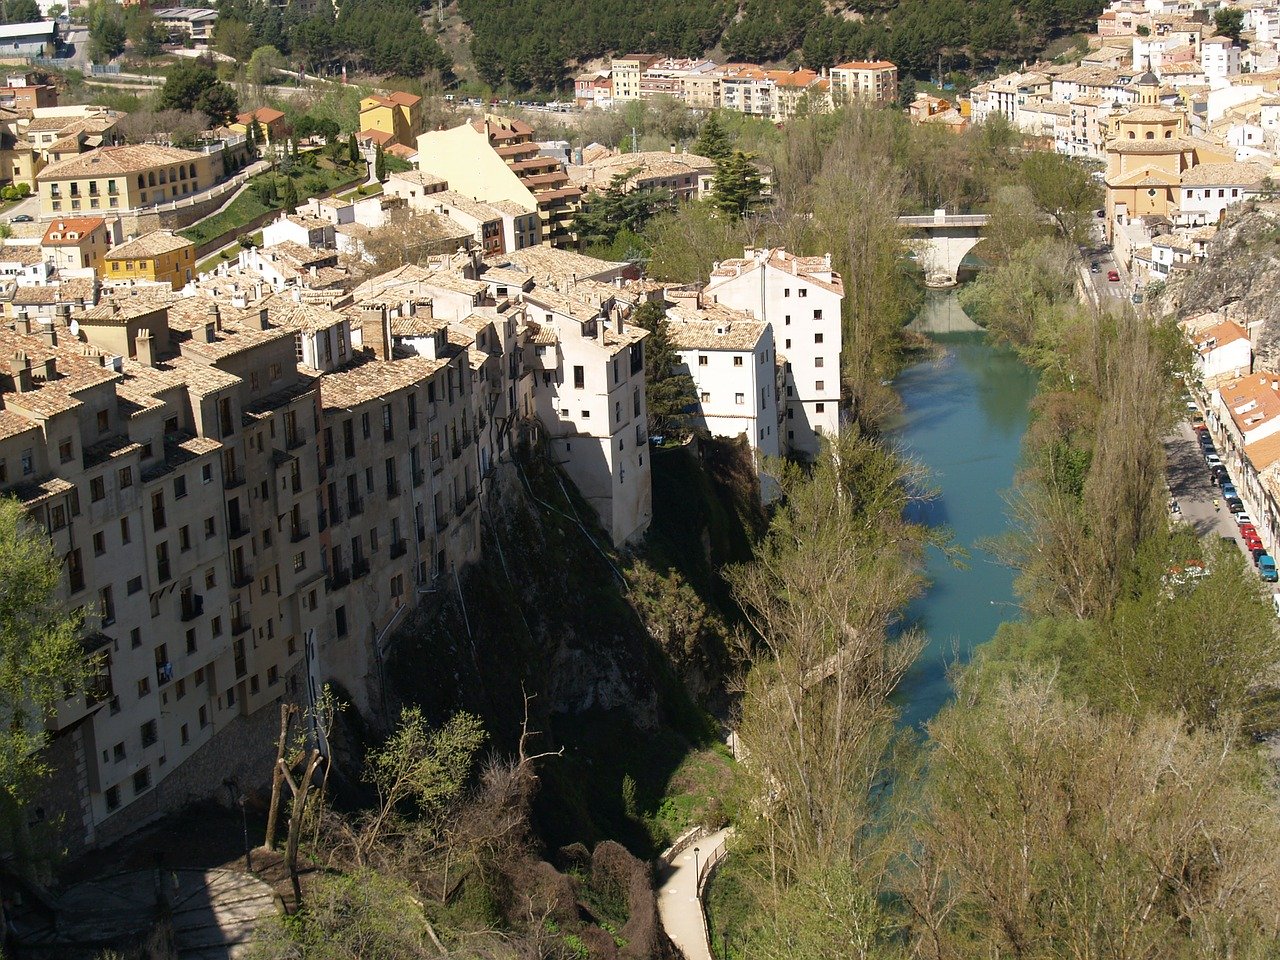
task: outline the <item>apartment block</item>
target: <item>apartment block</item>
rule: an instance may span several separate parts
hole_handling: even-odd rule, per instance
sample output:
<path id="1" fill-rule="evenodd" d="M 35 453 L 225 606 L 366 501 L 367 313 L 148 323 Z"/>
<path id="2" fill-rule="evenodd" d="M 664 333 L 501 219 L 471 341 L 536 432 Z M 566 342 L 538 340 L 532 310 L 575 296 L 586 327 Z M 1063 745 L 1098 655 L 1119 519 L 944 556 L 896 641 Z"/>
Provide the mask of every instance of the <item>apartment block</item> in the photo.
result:
<path id="1" fill-rule="evenodd" d="M 402 91 L 394 91 L 387 95 L 370 94 L 361 100 L 359 118 L 361 136 L 367 136 L 384 147 L 394 143 L 411 148 L 422 129 L 422 97 Z"/>
<path id="2" fill-rule="evenodd" d="M 801 457 L 814 457 L 820 450 L 820 436 L 838 432 L 842 342 L 841 307 L 844 294 L 842 277 L 832 269 L 830 257 L 798 257 L 781 248 L 745 250 L 744 257 L 716 263 L 703 293 L 703 300 L 748 313 L 758 321 L 772 325 L 782 376 L 785 433 L 781 445 Z"/>
<path id="3" fill-rule="evenodd" d="M 156 145 L 106 146 L 51 163 L 37 175 L 41 219 L 98 211 L 126 212 L 186 197 L 212 187 L 220 170 L 212 154 Z"/>
<path id="4" fill-rule="evenodd" d="M 648 67 L 662 59 L 659 55 L 651 54 L 632 53 L 621 57 L 614 57 L 611 62 L 610 69 L 613 86 L 612 96 L 614 101 L 641 100 L 641 76 Z"/>
<path id="5" fill-rule="evenodd" d="M 97 270 L 110 246 L 110 233 L 103 217 L 83 217 L 53 220 L 49 223 L 41 243 L 42 253 L 58 271 L 79 270 Z"/>
<path id="6" fill-rule="evenodd" d="M 896 104 L 898 97 L 897 67 L 891 62 L 879 60 L 875 61 L 852 61 L 832 67 L 830 72 L 831 96 L 836 103 L 860 101 L 884 104 Z"/>
<path id="7" fill-rule="evenodd" d="M 195 264 L 195 243 L 170 231 L 154 231 L 118 245 L 105 254 L 102 270 L 104 282 L 129 284 L 138 282 L 166 284 L 175 290 L 180 289 L 193 279 Z"/>
<path id="8" fill-rule="evenodd" d="M 541 241 L 557 246 L 571 246 L 577 241 L 572 231 L 572 220 L 580 205 L 582 190 L 571 183 L 559 160 L 541 155 L 531 127 L 521 121 L 486 115 L 484 120 L 460 125 L 452 129 L 426 133 L 418 138 L 419 163 L 421 171 L 445 180 L 456 193 L 489 203 L 505 201 L 539 215 Z"/>

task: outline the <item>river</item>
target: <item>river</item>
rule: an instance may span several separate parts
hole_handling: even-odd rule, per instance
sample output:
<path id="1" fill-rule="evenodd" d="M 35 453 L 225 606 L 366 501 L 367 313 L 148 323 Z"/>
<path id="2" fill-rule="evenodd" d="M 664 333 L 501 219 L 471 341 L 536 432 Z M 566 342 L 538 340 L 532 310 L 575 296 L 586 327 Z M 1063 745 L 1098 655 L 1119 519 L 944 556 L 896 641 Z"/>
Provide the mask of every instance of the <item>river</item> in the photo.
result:
<path id="1" fill-rule="evenodd" d="M 911 328 L 928 334 L 939 348 L 933 357 L 908 367 L 894 382 L 904 408 L 891 433 L 904 452 L 927 468 L 939 496 L 916 510 L 916 518 L 932 525 L 948 525 L 955 544 L 969 552 L 965 567 L 959 567 L 933 547 L 927 557 L 928 589 L 906 610 L 906 622 L 925 631 L 928 643 L 895 698 L 903 710 L 902 723 L 922 727 L 946 702 L 952 693 L 946 672 L 953 663 L 966 661 L 975 646 L 991 638 L 1002 621 L 1018 617 L 1012 588 L 1013 572 L 999 565 L 978 544 L 1007 530 L 1006 495 L 1012 485 L 1035 389 L 1035 375 L 1010 351 L 992 346 L 960 308 L 955 291 L 931 291 Z"/>

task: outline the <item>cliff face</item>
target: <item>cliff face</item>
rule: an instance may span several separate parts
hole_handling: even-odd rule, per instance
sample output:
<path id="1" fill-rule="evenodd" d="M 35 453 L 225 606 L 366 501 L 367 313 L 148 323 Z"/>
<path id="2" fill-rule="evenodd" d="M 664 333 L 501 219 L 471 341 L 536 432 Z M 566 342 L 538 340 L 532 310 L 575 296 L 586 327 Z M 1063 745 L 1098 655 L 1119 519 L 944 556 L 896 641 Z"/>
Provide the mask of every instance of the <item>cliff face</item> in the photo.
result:
<path id="1" fill-rule="evenodd" d="M 1181 318 L 1205 311 L 1222 310 L 1231 318 L 1243 323 L 1260 320 L 1263 324 L 1256 341 L 1256 352 L 1260 363 L 1270 365 L 1280 361 L 1280 203 L 1252 203 L 1243 205 L 1229 213 L 1217 234 L 1208 246 L 1206 259 L 1192 268 L 1174 272 L 1152 305 L 1154 310 Z"/>

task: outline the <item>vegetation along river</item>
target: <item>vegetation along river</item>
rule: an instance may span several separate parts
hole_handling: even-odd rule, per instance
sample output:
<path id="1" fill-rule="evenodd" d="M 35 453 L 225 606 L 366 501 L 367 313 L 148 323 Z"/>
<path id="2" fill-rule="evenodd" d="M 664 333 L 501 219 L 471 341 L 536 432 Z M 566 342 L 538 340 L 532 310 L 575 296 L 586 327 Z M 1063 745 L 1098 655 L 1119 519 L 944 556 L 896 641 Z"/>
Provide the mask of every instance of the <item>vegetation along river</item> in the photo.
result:
<path id="1" fill-rule="evenodd" d="M 908 368 L 894 381 L 904 409 L 891 434 L 905 453 L 925 467 L 938 498 L 917 508 L 922 522 L 949 526 L 955 544 L 969 553 L 965 566 L 957 566 L 936 548 L 929 547 L 926 572 L 930 586 L 906 611 L 906 622 L 923 630 L 928 640 L 919 660 L 898 691 L 905 725 L 922 726 L 944 705 L 951 693 L 947 672 L 952 663 L 967 661 L 975 646 L 990 639 L 1001 622 L 1018 616 L 1012 588 L 1013 572 L 999 564 L 979 544 L 1007 530 L 1006 497 L 1014 479 L 1035 387 L 1035 375 L 1011 351 L 988 344 L 983 333 L 961 310 L 955 290 L 930 292 L 911 328 L 926 333 L 939 347 L 931 357 Z"/>

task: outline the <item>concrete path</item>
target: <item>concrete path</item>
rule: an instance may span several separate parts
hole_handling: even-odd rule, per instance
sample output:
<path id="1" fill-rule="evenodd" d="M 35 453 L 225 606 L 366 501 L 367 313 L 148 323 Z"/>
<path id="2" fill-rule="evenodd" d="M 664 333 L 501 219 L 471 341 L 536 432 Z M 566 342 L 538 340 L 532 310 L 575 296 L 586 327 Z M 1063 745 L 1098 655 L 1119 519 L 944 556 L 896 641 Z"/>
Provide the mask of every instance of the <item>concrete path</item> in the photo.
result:
<path id="1" fill-rule="evenodd" d="M 701 906 L 697 896 L 697 874 L 712 854 L 732 832 L 732 828 L 727 828 L 702 838 L 675 856 L 672 862 L 659 870 L 658 904 L 661 922 L 666 933 L 680 949 L 687 960 L 712 960 Z"/>

